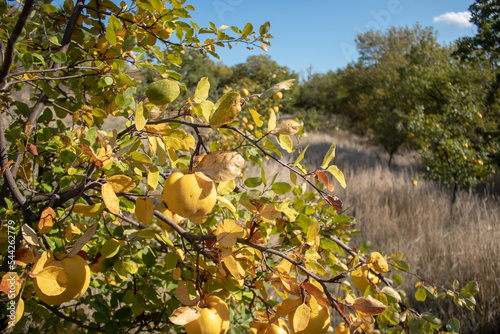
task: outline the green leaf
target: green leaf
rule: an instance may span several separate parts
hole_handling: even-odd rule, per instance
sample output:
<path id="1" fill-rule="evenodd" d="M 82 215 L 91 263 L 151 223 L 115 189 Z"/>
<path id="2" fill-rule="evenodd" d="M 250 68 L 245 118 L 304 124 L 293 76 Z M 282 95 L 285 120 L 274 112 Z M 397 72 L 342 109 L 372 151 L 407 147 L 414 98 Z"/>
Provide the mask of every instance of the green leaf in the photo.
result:
<path id="1" fill-rule="evenodd" d="M 251 34 L 252 34 L 253 30 L 253 25 L 251 23 L 247 23 L 244 28 L 242 34 L 243 36 L 247 36 Z"/>
<path id="2" fill-rule="evenodd" d="M 281 195 L 285 194 L 291 191 L 292 190 L 292 186 L 289 184 L 285 182 L 277 182 L 273 184 L 271 188 L 276 194 Z"/>
<path id="3" fill-rule="evenodd" d="M 472 281 L 468 283 L 464 289 L 469 293 L 472 295 L 474 295 L 478 293 L 479 291 L 479 284 L 477 282 L 473 281 Z"/>
<path id="4" fill-rule="evenodd" d="M 449 332 L 454 333 L 459 333 L 460 327 L 460 322 L 456 318 L 452 318 L 454 319 L 449 320 L 446 325 L 446 328 Z"/>
<path id="5" fill-rule="evenodd" d="M 403 281 L 401 276 L 397 274 L 393 274 L 392 277 L 393 280 L 396 285 L 400 285 L 404 282 Z"/>
<path id="6" fill-rule="evenodd" d="M 261 36 L 266 34 L 270 29 L 270 22 L 268 21 L 266 22 L 260 27 L 259 32 Z"/>
<path id="7" fill-rule="evenodd" d="M 27 52 L 23 55 L 22 59 L 23 67 L 24 65 L 25 69 L 29 69 L 33 64 L 33 57 L 32 53 L 28 52 Z"/>
<path id="8" fill-rule="evenodd" d="M 335 143 L 332 143 L 328 151 L 325 156 L 322 165 L 321 163 L 321 168 L 326 170 L 331 161 L 334 159 L 335 155 L 335 151 L 336 147 Z"/>
<path id="9" fill-rule="evenodd" d="M 145 311 L 146 307 L 144 299 L 142 295 L 141 294 L 138 294 L 134 295 L 134 300 L 131 306 L 132 312 L 134 315 L 134 316 L 138 317 L 140 315 Z"/>
<path id="10" fill-rule="evenodd" d="M 106 28 L 106 38 L 111 46 L 115 46 L 116 44 L 116 34 L 112 24 L 108 24 L 108 25 Z M 111 17 L 113 17 L 112 15 Z"/>
<path id="11" fill-rule="evenodd" d="M 250 177 L 252 178 L 247 178 L 245 181 L 245 185 L 248 187 L 257 187 L 261 185 L 262 183 L 262 179 L 259 177 Z"/>
<path id="12" fill-rule="evenodd" d="M 85 136 L 85 139 L 92 145 L 94 144 L 97 138 L 97 131 L 95 127 L 90 127 Z"/>
<path id="13" fill-rule="evenodd" d="M 438 317 L 433 314 L 428 312 L 425 312 L 421 314 L 422 319 L 423 319 L 430 323 L 432 327 L 436 328 L 437 329 L 441 327 L 442 326 L 442 322 L 441 321 Z M 436 326 L 438 327 L 435 327 Z"/>
<path id="14" fill-rule="evenodd" d="M 57 12 L 57 7 L 49 4 L 44 4 L 40 6 L 40 11 L 43 12 L 48 13 L 52 13 Z"/>
<path id="15" fill-rule="evenodd" d="M 292 153 L 293 151 L 293 143 L 290 137 L 286 135 L 284 135 L 276 134 L 276 139 L 277 139 L 279 144 L 283 149 L 289 153 Z"/>
<path id="16" fill-rule="evenodd" d="M 152 161 L 150 157 L 143 153 L 138 151 L 134 151 L 129 154 L 129 156 L 131 159 L 143 164 L 150 165 L 152 164 Z"/>
<path id="17" fill-rule="evenodd" d="M 67 60 L 67 55 L 63 51 L 59 51 L 53 54 L 52 53 L 51 60 L 54 61 L 55 63 L 59 63 L 61 64 L 66 62 Z"/>
<path id="18" fill-rule="evenodd" d="M 138 267 L 136 263 L 132 261 L 127 261 L 123 262 L 124 267 L 127 272 L 131 274 L 136 274 L 138 270 Z"/>
<path id="19" fill-rule="evenodd" d="M 105 243 L 100 250 L 101 255 L 105 258 L 110 258 L 116 255 L 120 249 L 120 244 L 117 240 L 113 239 L 108 239 Z"/>
<path id="20" fill-rule="evenodd" d="M 427 296 L 426 292 L 422 289 L 418 289 L 415 293 L 415 299 L 418 301 L 425 301 L 425 300 Z"/>
<path id="21" fill-rule="evenodd" d="M 136 36 L 134 34 L 123 41 L 122 46 L 122 52 L 126 52 L 131 51 L 136 47 L 138 41 Z"/>

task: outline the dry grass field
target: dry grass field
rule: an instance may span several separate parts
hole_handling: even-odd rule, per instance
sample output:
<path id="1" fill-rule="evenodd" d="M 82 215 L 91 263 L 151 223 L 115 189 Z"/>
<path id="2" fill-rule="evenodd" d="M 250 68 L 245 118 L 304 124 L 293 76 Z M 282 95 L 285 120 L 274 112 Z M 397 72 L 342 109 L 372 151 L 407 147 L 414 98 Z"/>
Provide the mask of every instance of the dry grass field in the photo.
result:
<path id="1" fill-rule="evenodd" d="M 431 308 L 439 314 L 444 323 L 454 317 L 461 321 L 461 333 L 500 333 L 500 232 L 500 202 L 497 196 L 474 193 L 461 192 L 455 204 L 451 205 L 451 193 L 437 184 L 418 178 L 419 159 L 415 153 L 406 152 L 395 158 L 393 168 L 387 168 L 387 156 L 379 149 L 372 147 L 355 136 L 344 132 L 338 132 L 333 136 L 313 133 L 301 141 L 303 146 L 310 145 L 304 158 L 310 169 L 319 166 L 332 141 L 337 144 L 336 156 L 333 162 L 345 173 L 347 184 L 346 190 L 337 185 L 334 193 L 343 200 L 345 213 L 358 219 L 358 227 L 363 233 L 351 246 L 355 247 L 364 240 L 370 240 L 375 250 L 379 249 L 388 254 L 395 252 L 404 252 L 403 259 L 410 264 L 411 271 L 427 281 L 449 289 L 454 279 L 458 279 L 463 286 L 472 279 L 480 283 L 480 292 L 476 297 L 478 303 L 475 313 L 457 307 L 450 301 L 426 301 L 424 305 L 414 302 L 413 305 L 421 305 L 420 309 Z M 420 279 L 411 274 L 403 275 L 406 291 L 414 291 L 413 287 Z M 412 180 L 417 180 L 418 184 L 412 186 Z"/>

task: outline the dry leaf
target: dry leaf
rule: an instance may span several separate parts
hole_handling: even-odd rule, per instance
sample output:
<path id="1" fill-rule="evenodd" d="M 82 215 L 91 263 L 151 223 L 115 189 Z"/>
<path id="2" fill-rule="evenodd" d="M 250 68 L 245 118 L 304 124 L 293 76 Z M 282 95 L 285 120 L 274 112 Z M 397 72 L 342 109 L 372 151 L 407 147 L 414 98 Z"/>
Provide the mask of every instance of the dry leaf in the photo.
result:
<path id="1" fill-rule="evenodd" d="M 241 283 L 244 283 L 242 282 L 245 276 L 245 271 L 239 262 L 231 251 L 232 250 L 224 249 L 221 253 L 222 260 L 232 276 Z"/>
<path id="2" fill-rule="evenodd" d="M 301 129 L 302 125 L 294 120 L 287 120 L 283 122 L 275 129 L 275 132 L 284 135 L 293 135 L 295 134 Z"/>
<path id="3" fill-rule="evenodd" d="M 71 222 L 64 230 L 65 234 L 65 238 L 67 242 L 70 242 L 72 239 L 72 235 L 75 234 L 79 234 L 83 232 Z"/>
<path id="4" fill-rule="evenodd" d="M 199 308 L 187 307 L 180 307 L 178 308 L 172 312 L 172 314 L 169 318 L 170 321 L 175 324 L 181 326 L 183 326 L 197 319 L 201 316 L 201 311 Z"/>
<path id="5" fill-rule="evenodd" d="M 358 298 L 354 300 L 353 304 L 353 308 L 355 311 L 364 315 L 376 315 L 384 313 L 387 307 L 381 302 L 369 296 L 366 297 Z"/>
<path id="6" fill-rule="evenodd" d="M 106 180 L 107 184 L 111 185 L 115 193 L 125 193 L 129 192 L 135 188 L 136 186 L 135 182 L 129 177 L 125 175 L 114 175 L 112 176 Z"/>
<path id="7" fill-rule="evenodd" d="M 75 243 L 72 250 L 71 251 L 68 255 L 68 257 L 72 257 L 78 253 L 93 236 L 95 233 L 98 226 L 98 222 L 89 228 Z"/>
<path id="8" fill-rule="evenodd" d="M 229 248 L 236 244 L 238 238 L 242 237 L 244 234 L 244 230 L 242 226 L 234 220 L 230 219 L 224 219 L 223 223 L 218 224 L 217 229 L 216 227 L 215 235 L 217 235 L 217 241 L 221 246 Z"/>
<path id="9" fill-rule="evenodd" d="M 51 231 L 54 224 L 54 221 L 56 217 L 55 211 L 50 207 L 47 207 L 47 208 L 43 210 L 41 214 L 40 219 L 38 226 L 39 232 L 42 234 L 46 234 L 50 232 Z"/>
<path id="10" fill-rule="evenodd" d="M 111 184 L 107 183 L 102 185 L 101 190 L 102 197 L 105 204 L 109 211 L 114 214 L 118 214 L 120 213 L 119 202 L 118 198 L 115 193 Z"/>
<path id="11" fill-rule="evenodd" d="M 323 290 L 322 290 L 313 284 L 309 282 L 304 282 L 303 281 L 302 286 L 310 295 L 314 297 L 318 304 L 324 307 L 326 307 L 330 306 L 330 304 L 326 295 Z"/>
<path id="12" fill-rule="evenodd" d="M 29 264 L 35 263 L 36 259 L 31 249 L 25 248 L 21 248 L 23 249 L 19 249 L 15 252 L 15 256 L 14 259 L 17 265 L 21 266 L 25 266 Z"/>
<path id="13" fill-rule="evenodd" d="M 307 304 L 303 303 L 303 304 L 299 305 L 296 310 L 292 318 L 293 320 L 293 330 L 294 332 L 298 332 L 302 331 L 306 329 L 309 323 L 311 313 L 311 309 L 310 308 Z"/>
<path id="14" fill-rule="evenodd" d="M 200 300 L 200 297 L 196 291 L 196 289 L 193 283 L 184 281 L 179 281 L 178 283 L 178 287 L 176 288 L 175 293 L 181 304 L 188 306 L 192 306 L 197 305 Z M 193 300 L 190 295 L 189 290 L 192 290 L 193 293 L 197 293 Z"/>
<path id="15" fill-rule="evenodd" d="M 334 190 L 334 186 L 329 181 L 328 175 L 325 173 L 321 171 L 317 171 L 313 174 L 317 177 L 323 182 L 330 192 L 331 192 Z"/>
<path id="16" fill-rule="evenodd" d="M 201 163 L 201 165 L 197 171 L 203 173 L 215 182 L 219 182 L 233 180 L 238 177 L 245 163 L 244 158 L 236 151 L 216 151 L 205 156 Z"/>
<path id="17" fill-rule="evenodd" d="M 152 220 L 154 215 L 154 205 L 151 199 L 148 197 L 142 196 L 144 197 L 138 197 L 136 201 L 135 214 L 137 219 L 142 223 L 147 224 L 151 223 Z"/>

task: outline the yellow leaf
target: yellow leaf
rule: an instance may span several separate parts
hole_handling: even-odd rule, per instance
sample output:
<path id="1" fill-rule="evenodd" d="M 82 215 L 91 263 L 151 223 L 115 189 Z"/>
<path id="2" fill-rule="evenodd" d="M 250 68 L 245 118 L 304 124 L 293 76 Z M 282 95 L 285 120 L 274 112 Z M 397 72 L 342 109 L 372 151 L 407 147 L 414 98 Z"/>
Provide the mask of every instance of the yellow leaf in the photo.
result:
<path id="1" fill-rule="evenodd" d="M 217 182 L 232 180 L 239 176 L 240 173 L 245 164 L 244 158 L 236 151 L 221 151 L 223 150 L 213 152 L 204 157 L 197 171 L 204 174 L 214 181 Z"/>
<path id="2" fill-rule="evenodd" d="M 149 124 L 145 125 L 144 130 L 149 134 L 154 135 L 161 134 L 159 135 L 165 134 L 169 129 L 170 131 L 171 127 L 165 123 L 161 123 L 159 124 Z"/>
<path id="3" fill-rule="evenodd" d="M 20 278 L 17 273 L 11 272 L 7 272 L 9 273 L 5 273 L 0 284 L 0 290 L 4 292 L 10 300 L 14 298 L 18 295 L 21 288 L 22 282 Z"/>
<path id="4" fill-rule="evenodd" d="M 344 175 L 342 171 L 340 171 L 338 167 L 333 165 L 327 168 L 326 171 L 333 175 L 335 179 L 339 182 L 344 189 L 346 188 L 346 183 Z"/>
<path id="5" fill-rule="evenodd" d="M 262 116 L 253 108 L 249 108 L 249 111 L 251 115 L 253 120 L 255 123 L 257 127 L 261 127 L 264 123 Z"/>
<path id="6" fill-rule="evenodd" d="M 245 271 L 234 255 L 230 249 L 225 249 L 221 252 L 222 260 L 223 262 L 226 267 L 232 276 L 241 284 L 242 286 L 245 275 Z"/>
<path id="7" fill-rule="evenodd" d="M 296 79 L 289 79 L 284 81 L 283 81 L 276 84 L 271 87 L 259 95 L 259 99 L 264 99 L 272 96 L 276 93 L 282 90 L 289 90 L 295 83 Z M 262 44 L 261 47 L 265 52 L 267 48 L 267 47 L 264 48 Z"/>
<path id="8" fill-rule="evenodd" d="M 148 190 L 154 190 L 157 188 L 159 180 L 160 173 L 157 167 L 153 165 L 149 169 L 147 177 L 147 182 Z"/>
<path id="9" fill-rule="evenodd" d="M 111 213 L 118 214 L 120 213 L 119 202 L 118 198 L 113 190 L 113 188 L 111 184 L 107 183 L 102 185 L 101 190 L 102 197 L 105 204 L 108 209 Z"/>
<path id="10" fill-rule="evenodd" d="M 72 235 L 81 233 L 81 230 L 72 223 L 70 223 L 64 230 L 65 234 L 65 238 L 67 242 L 70 242 L 72 239 Z"/>
<path id="11" fill-rule="evenodd" d="M 277 219 L 281 217 L 281 212 L 278 210 L 276 208 L 273 204 L 267 204 L 267 203 L 262 205 L 259 209 L 259 215 L 261 219 L 265 222 L 272 222 Z"/>
<path id="12" fill-rule="evenodd" d="M 157 152 L 158 164 L 161 166 L 165 165 L 167 157 L 166 149 L 165 144 L 162 139 L 162 138 L 157 137 L 156 139 L 157 143 Z"/>
<path id="13" fill-rule="evenodd" d="M 194 137 L 192 135 L 188 135 L 184 130 L 178 129 L 172 129 L 168 130 L 163 138 L 166 147 L 177 150 L 189 151 L 190 148 L 194 148 L 196 144 Z"/>
<path id="14" fill-rule="evenodd" d="M 286 135 L 283 135 L 277 134 L 276 137 L 280 146 L 286 151 L 289 153 L 292 153 L 293 151 L 293 143 L 290 137 Z"/>
<path id="15" fill-rule="evenodd" d="M 221 196 L 217 196 L 217 200 L 229 210 L 230 210 L 236 219 L 238 218 L 238 214 L 236 213 L 236 209 L 232 203 L 227 199 Z"/>
<path id="16" fill-rule="evenodd" d="M 241 98 L 238 92 L 231 91 L 225 94 L 218 100 L 214 106 L 215 111 L 211 115 L 209 121 L 210 126 L 214 128 L 220 127 L 233 121 L 241 111 Z"/>
<path id="17" fill-rule="evenodd" d="M 367 259 L 366 262 L 372 264 L 374 270 L 382 274 L 388 273 L 389 269 L 388 264 L 386 259 L 378 252 L 372 252 Z"/>
<path id="18" fill-rule="evenodd" d="M 293 328 L 295 332 L 299 332 L 305 330 L 307 327 L 309 323 L 311 312 L 310 308 L 307 304 L 303 303 L 304 304 L 299 305 L 296 310 L 292 319 L 293 319 Z"/>
<path id="19" fill-rule="evenodd" d="M 306 238 L 306 242 L 310 242 L 314 241 L 316 237 L 317 237 L 320 230 L 320 228 L 319 224 L 315 219 L 312 224 L 309 227 Z"/>
<path id="20" fill-rule="evenodd" d="M 50 207 L 47 207 L 47 208 L 43 210 L 41 214 L 40 219 L 38 226 L 39 232 L 42 234 L 46 234 L 50 232 L 51 231 L 54 224 L 54 221 L 56 217 L 55 211 Z"/>
<path id="21" fill-rule="evenodd" d="M 214 107 L 214 103 L 208 100 L 206 100 L 202 102 L 201 101 L 200 105 L 202 112 L 203 116 L 205 119 L 207 123 L 208 123 Z"/>
<path id="22" fill-rule="evenodd" d="M 328 151 L 325 156 L 321 166 L 322 169 L 327 169 L 328 166 L 335 156 L 335 150 L 336 146 L 335 143 L 332 143 Z"/>
<path id="23" fill-rule="evenodd" d="M 36 282 L 40 290 L 45 294 L 49 296 L 54 296 L 59 295 L 66 290 L 67 285 L 69 281 L 69 278 L 65 270 L 61 267 L 53 265 L 49 265 L 36 274 Z"/>
<path id="24" fill-rule="evenodd" d="M 276 308 L 276 316 L 279 317 L 283 317 L 285 316 L 302 304 L 302 300 L 300 299 L 296 299 L 288 298 L 284 300 L 283 300 L 282 304 L 278 305 Z"/>
<path id="25" fill-rule="evenodd" d="M 198 83 L 194 95 L 193 99 L 198 103 L 200 103 L 204 101 L 208 98 L 209 93 L 210 85 L 209 81 L 207 77 L 202 77 Z"/>
<path id="26" fill-rule="evenodd" d="M 219 183 L 217 187 L 217 192 L 219 195 L 223 195 L 231 193 L 235 188 L 236 186 L 236 184 L 234 180 L 227 180 L 229 181 L 224 181 Z"/>
<path id="27" fill-rule="evenodd" d="M 20 297 L 16 306 L 15 313 L 15 318 L 13 324 L 15 325 L 21 319 L 24 314 L 25 304 L 24 305 L 24 300 L 21 298 Z M 10 328 L 13 326 L 11 322 L 9 320 L 9 324 L 8 328 Z"/>
<path id="28" fill-rule="evenodd" d="M 274 110 L 271 109 L 270 112 L 270 114 L 268 122 L 268 127 L 267 131 L 269 132 L 273 131 L 276 127 L 276 115 L 274 111 Z"/>
<path id="29" fill-rule="evenodd" d="M 152 156 L 156 155 L 157 147 L 157 141 L 155 136 L 149 136 L 149 135 L 147 136 L 148 144 L 149 148 Z"/>
<path id="30" fill-rule="evenodd" d="M 137 131 L 141 131 L 143 129 L 147 121 L 145 116 L 144 118 L 144 108 L 141 101 L 137 107 L 137 108 L 135 111 L 135 128 Z"/>
<path id="31" fill-rule="evenodd" d="M 152 200 L 148 197 L 138 197 L 136 201 L 135 214 L 138 221 L 142 223 L 147 224 L 151 223 L 152 220 L 154 215 L 154 206 Z"/>
<path id="32" fill-rule="evenodd" d="M 201 311 L 199 308 L 187 307 L 180 307 L 175 310 L 174 310 L 169 318 L 170 321 L 175 324 L 181 326 L 183 326 L 197 319 L 201 316 Z"/>
<path id="33" fill-rule="evenodd" d="M 85 217 L 93 217 L 100 214 L 104 209 L 105 208 L 105 204 L 104 203 L 100 203 L 93 205 L 87 205 L 79 203 L 73 206 L 72 211 L 72 212 L 76 213 Z M 71 207 L 67 208 L 71 210 Z"/>
<path id="34" fill-rule="evenodd" d="M 114 192 L 117 193 L 125 193 L 129 192 L 134 189 L 135 189 L 136 185 L 134 181 L 129 177 L 125 175 L 114 175 L 110 177 L 109 177 L 106 182 L 112 186 Z"/>
<path id="35" fill-rule="evenodd" d="M 353 308 L 356 312 L 361 313 L 365 315 L 378 315 L 384 313 L 387 307 L 381 302 L 369 296 L 366 297 L 358 298 L 354 300 L 353 304 Z"/>
<path id="36" fill-rule="evenodd" d="M 214 234 L 218 236 L 217 237 L 217 241 L 221 246 L 229 248 L 236 244 L 238 238 L 242 237 L 244 234 L 244 230 L 242 226 L 234 220 L 230 219 L 224 219 L 223 223 L 219 223 Z"/>

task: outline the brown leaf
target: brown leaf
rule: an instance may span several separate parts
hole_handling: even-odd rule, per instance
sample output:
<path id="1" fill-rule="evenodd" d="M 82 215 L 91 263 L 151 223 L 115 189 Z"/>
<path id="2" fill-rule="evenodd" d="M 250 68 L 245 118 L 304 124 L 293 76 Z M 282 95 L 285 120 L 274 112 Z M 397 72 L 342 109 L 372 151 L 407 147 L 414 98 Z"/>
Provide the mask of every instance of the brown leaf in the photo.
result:
<path id="1" fill-rule="evenodd" d="M 369 296 L 355 299 L 353 303 L 353 309 L 357 312 L 366 315 L 376 315 L 384 313 L 387 307 L 381 302 Z"/>
<path id="2" fill-rule="evenodd" d="M 42 234 L 46 234 L 50 232 L 51 231 L 54 224 L 54 221 L 56 217 L 55 211 L 50 207 L 47 207 L 47 208 L 43 210 L 41 214 L 40 219 L 38 226 L 39 232 Z"/>
<path id="3" fill-rule="evenodd" d="M 175 310 L 174 310 L 169 318 L 170 321 L 175 324 L 181 326 L 183 326 L 197 319 L 201 316 L 201 311 L 199 308 L 187 307 L 180 307 Z"/>
<path id="4" fill-rule="evenodd" d="M 4 175 L 3 174 L 6 168 L 8 168 L 10 165 L 16 163 L 12 160 L 9 161 L 4 165 L 0 171 L 0 177 Z"/>
<path id="5" fill-rule="evenodd" d="M 188 306 L 192 306 L 197 305 L 200 300 L 200 297 L 196 291 L 196 289 L 193 283 L 184 281 L 179 281 L 178 283 L 178 287 L 176 288 L 175 293 L 181 304 Z M 191 295 L 193 294 L 196 293 L 194 299 L 191 299 Z M 191 294 L 189 293 L 192 292 Z"/>
<path id="6" fill-rule="evenodd" d="M 38 155 L 37 149 L 35 145 L 31 144 L 29 144 L 27 148 L 27 151 L 33 155 L 36 156 Z"/>
<path id="7" fill-rule="evenodd" d="M 32 249 L 25 248 L 21 248 L 23 249 L 19 249 L 15 252 L 15 256 L 14 259 L 17 265 L 21 266 L 25 266 L 29 264 L 35 263 L 36 259 L 35 256 L 31 250 Z"/>
<path id="8" fill-rule="evenodd" d="M 330 205 L 334 207 L 336 210 L 340 210 L 343 208 L 343 204 L 341 200 L 336 196 L 328 196 L 327 199 L 328 200 Z"/>
<path id="9" fill-rule="evenodd" d="M 329 183 L 329 179 L 327 174 L 321 171 L 318 171 L 314 173 L 325 185 L 330 192 L 334 190 L 333 184 Z"/>
<path id="10" fill-rule="evenodd" d="M 294 120 L 287 120 L 283 122 L 274 130 L 278 133 L 284 135 L 293 135 L 295 134 L 301 129 L 302 125 Z"/>
<path id="11" fill-rule="evenodd" d="M 216 151 L 205 156 L 201 163 L 201 165 L 197 171 L 203 173 L 215 182 L 219 182 L 232 180 L 239 176 L 240 173 L 245 164 L 244 158 L 236 151 Z"/>
<path id="12" fill-rule="evenodd" d="M 326 295 L 323 290 L 322 290 L 313 284 L 309 282 L 304 282 L 303 281 L 302 286 L 308 293 L 312 295 L 321 306 L 326 307 L 330 306 L 330 304 Z"/>

